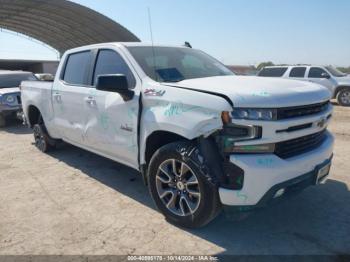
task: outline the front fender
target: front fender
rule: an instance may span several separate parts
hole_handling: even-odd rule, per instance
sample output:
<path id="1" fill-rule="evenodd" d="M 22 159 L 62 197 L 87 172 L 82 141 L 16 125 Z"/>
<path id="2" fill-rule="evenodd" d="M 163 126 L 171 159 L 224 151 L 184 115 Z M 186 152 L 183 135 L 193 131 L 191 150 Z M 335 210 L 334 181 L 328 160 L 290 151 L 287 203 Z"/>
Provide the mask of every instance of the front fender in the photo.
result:
<path id="1" fill-rule="evenodd" d="M 214 132 L 222 128 L 223 124 L 221 118 L 222 111 L 230 111 L 233 109 L 226 100 L 221 97 L 209 94 L 175 88 L 166 88 L 166 90 L 160 90 L 159 94 L 164 94 L 161 96 L 148 96 L 143 93 L 143 112 L 141 122 L 141 141 L 143 141 L 140 146 L 141 156 L 141 164 L 145 163 L 146 140 L 148 136 L 157 131 L 167 131 L 181 136 L 190 140 L 194 139 L 201 136 L 208 136 Z"/>

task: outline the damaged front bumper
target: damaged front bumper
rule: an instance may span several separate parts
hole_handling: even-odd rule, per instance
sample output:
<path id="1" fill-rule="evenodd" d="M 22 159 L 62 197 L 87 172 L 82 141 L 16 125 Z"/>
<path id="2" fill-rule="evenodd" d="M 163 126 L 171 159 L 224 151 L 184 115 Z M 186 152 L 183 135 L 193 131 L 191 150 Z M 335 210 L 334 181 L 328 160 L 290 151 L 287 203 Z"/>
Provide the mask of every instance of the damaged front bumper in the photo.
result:
<path id="1" fill-rule="evenodd" d="M 219 188 L 220 199 L 223 205 L 232 206 L 236 207 L 240 210 L 249 210 L 257 207 L 261 207 L 273 200 L 281 198 L 282 195 L 288 195 L 293 192 L 298 191 L 315 184 L 320 170 L 324 172 L 325 168 L 329 167 L 333 153 L 334 137 L 327 131 L 327 139 L 317 148 L 308 152 L 289 159 L 282 159 L 274 154 L 247 154 L 243 155 L 237 154 L 230 155 L 230 162 L 235 165 L 244 170 L 244 182 L 241 190 L 232 190 L 224 188 Z M 328 169 L 322 179 L 330 173 Z"/>

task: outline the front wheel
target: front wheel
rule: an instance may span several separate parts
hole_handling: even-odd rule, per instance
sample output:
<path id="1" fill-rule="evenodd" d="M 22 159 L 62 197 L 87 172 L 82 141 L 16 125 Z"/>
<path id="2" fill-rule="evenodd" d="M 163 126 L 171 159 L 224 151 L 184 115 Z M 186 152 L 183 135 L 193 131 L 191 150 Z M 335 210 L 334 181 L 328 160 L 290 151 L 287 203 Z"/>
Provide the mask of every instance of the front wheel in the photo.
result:
<path id="1" fill-rule="evenodd" d="M 337 100 L 339 104 L 339 105 L 343 106 L 348 107 L 350 106 L 350 88 L 344 88 L 338 92 L 337 96 Z"/>
<path id="2" fill-rule="evenodd" d="M 166 145 L 159 149 L 154 155 L 151 160 L 148 172 L 148 183 L 151 195 L 156 204 L 159 209 L 165 216 L 168 221 L 176 225 L 184 227 L 193 228 L 204 226 L 214 219 L 220 210 L 220 204 L 218 194 L 218 189 L 209 174 L 202 170 L 208 170 L 198 149 L 189 142 L 179 142 Z"/>

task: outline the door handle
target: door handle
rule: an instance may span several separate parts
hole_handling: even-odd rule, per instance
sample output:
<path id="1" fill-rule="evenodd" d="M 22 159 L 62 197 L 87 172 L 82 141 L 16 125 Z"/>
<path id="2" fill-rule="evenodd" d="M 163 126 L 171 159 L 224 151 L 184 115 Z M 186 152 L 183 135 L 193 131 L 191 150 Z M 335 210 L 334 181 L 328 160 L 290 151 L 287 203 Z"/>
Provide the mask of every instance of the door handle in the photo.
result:
<path id="1" fill-rule="evenodd" d="M 57 102 L 61 102 L 62 100 L 62 98 L 60 94 L 58 93 L 54 93 L 53 96 Z"/>
<path id="2" fill-rule="evenodd" d="M 91 106 L 97 105 L 96 104 L 96 100 L 92 97 L 87 97 L 86 99 L 85 97 L 85 102 Z"/>

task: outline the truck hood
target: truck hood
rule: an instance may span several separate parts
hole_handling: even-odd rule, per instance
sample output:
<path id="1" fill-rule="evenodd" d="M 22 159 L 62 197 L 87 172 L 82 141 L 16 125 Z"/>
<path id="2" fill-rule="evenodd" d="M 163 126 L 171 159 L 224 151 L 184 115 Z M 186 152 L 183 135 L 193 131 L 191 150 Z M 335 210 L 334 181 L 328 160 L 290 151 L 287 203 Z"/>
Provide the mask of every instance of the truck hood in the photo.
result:
<path id="1" fill-rule="evenodd" d="M 12 87 L 14 88 L 0 88 L 0 95 L 15 93 L 19 93 L 20 91 L 21 90 L 17 87 Z"/>
<path id="2" fill-rule="evenodd" d="M 232 100 L 235 107 L 269 108 L 274 108 L 298 106 L 304 105 L 315 104 L 329 100 L 331 97 L 331 93 L 324 87 L 320 85 L 302 81 L 280 79 L 278 78 L 269 78 L 245 76 L 220 76 L 214 77 L 186 80 L 176 83 L 167 84 L 165 85 L 192 89 L 204 92 L 213 92 L 225 95 Z"/>

